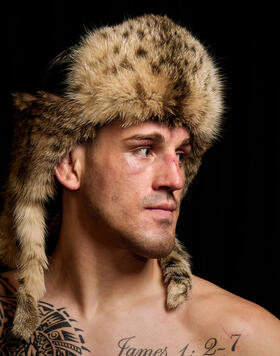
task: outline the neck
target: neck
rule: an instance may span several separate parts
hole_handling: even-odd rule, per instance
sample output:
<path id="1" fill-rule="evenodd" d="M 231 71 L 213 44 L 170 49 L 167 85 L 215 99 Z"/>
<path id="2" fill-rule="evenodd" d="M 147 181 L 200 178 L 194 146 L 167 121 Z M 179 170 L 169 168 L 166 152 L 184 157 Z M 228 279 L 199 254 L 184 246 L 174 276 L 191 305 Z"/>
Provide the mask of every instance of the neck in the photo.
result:
<path id="1" fill-rule="evenodd" d="M 66 224 L 63 223 L 58 244 L 50 260 L 50 266 L 49 270 L 46 274 L 46 284 L 47 292 L 45 296 L 45 300 L 58 300 L 62 303 L 71 303 L 72 308 L 76 309 L 78 313 L 88 318 L 92 317 L 101 310 L 108 309 L 115 309 L 125 305 L 127 307 L 136 303 L 144 298 L 160 297 L 164 298 L 164 289 L 161 270 L 156 259 L 149 259 L 137 256 L 127 249 L 105 244 L 102 239 L 96 238 L 75 223 L 73 223 L 74 219 L 68 219 Z"/>

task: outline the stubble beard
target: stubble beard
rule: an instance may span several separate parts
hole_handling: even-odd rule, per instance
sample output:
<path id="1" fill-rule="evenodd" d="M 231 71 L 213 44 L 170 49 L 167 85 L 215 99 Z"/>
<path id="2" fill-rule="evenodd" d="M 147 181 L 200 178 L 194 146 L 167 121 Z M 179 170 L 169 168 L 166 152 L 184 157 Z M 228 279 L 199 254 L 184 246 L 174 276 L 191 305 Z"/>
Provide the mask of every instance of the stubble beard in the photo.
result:
<path id="1" fill-rule="evenodd" d="M 158 259 L 167 256 L 173 249 L 175 242 L 175 228 L 171 226 L 175 223 L 173 219 L 178 220 L 174 215 L 172 220 L 163 218 L 157 221 L 156 225 L 148 226 L 144 226 L 144 222 L 136 224 L 134 219 L 130 220 L 130 223 L 118 223 L 117 221 L 128 221 L 122 216 L 116 218 L 116 215 L 110 214 L 105 210 L 100 208 L 85 196 L 84 203 L 87 217 L 93 224 L 91 227 L 93 238 L 98 238 L 96 235 L 96 227 L 101 226 L 105 227 L 105 229 L 100 229 L 106 232 L 101 238 L 104 243 L 108 243 L 108 248 L 116 246 L 115 247 L 125 248 L 132 253 L 140 257 L 151 259 Z"/>
<path id="2" fill-rule="evenodd" d="M 123 240 L 127 244 L 127 248 L 134 254 L 145 258 L 152 259 L 157 259 L 168 256 L 173 249 L 175 242 L 175 232 L 171 232 L 170 229 L 171 222 L 167 219 L 159 220 L 160 230 L 162 231 L 156 232 L 151 231 L 143 232 L 132 232 L 130 236 L 123 236 Z"/>

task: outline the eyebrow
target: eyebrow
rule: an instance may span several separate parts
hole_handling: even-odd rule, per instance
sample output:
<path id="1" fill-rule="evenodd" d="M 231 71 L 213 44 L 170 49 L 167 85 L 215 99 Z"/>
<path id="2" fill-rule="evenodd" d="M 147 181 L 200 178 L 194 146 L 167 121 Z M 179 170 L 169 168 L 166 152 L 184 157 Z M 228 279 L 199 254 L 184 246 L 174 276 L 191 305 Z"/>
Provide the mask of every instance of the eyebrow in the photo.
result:
<path id="1" fill-rule="evenodd" d="M 156 133 L 152 133 L 150 134 L 137 134 L 132 136 L 125 139 L 125 141 L 133 140 L 140 141 L 148 140 L 153 141 L 159 143 L 163 143 L 165 139 L 164 138 L 161 134 Z"/>
<path id="2" fill-rule="evenodd" d="M 123 140 L 126 141 L 134 140 L 139 141 L 152 141 L 158 143 L 163 143 L 165 140 L 164 136 L 158 133 L 153 133 L 149 134 L 137 134 L 132 136 L 125 139 Z M 191 138 L 185 138 L 179 146 L 187 146 L 191 144 Z"/>

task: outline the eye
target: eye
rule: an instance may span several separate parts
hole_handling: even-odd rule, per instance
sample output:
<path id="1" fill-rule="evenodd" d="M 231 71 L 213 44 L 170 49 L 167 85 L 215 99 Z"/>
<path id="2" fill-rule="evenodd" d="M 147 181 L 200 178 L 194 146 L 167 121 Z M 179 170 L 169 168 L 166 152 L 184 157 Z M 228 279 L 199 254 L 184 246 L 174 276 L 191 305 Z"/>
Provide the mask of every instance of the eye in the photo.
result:
<path id="1" fill-rule="evenodd" d="M 176 154 L 178 162 L 181 163 L 183 163 L 185 159 L 186 155 L 185 152 L 177 152 Z"/>
<path id="2" fill-rule="evenodd" d="M 147 147 L 143 147 L 141 148 L 140 148 L 137 150 L 140 155 L 144 157 L 149 157 L 151 153 L 151 149 Z"/>

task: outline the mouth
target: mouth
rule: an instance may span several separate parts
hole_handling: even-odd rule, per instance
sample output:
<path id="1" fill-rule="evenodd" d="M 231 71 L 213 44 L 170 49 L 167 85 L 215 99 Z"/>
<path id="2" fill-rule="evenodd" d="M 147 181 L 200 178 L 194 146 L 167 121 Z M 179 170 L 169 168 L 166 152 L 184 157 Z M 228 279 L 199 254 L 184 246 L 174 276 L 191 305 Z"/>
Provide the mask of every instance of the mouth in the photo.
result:
<path id="1" fill-rule="evenodd" d="M 176 210 L 176 208 L 175 203 L 161 203 L 163 204 L 153 205 L 155 206 L 150 206 L 146 207 L 146 209 L 157 210 L 161 210 L 168 211 L 172 212 L 172 211 Z"/>
<path id="2" fill-rule="evenodd" d="M 158 204 L 160 205 L 146 207 L 146 209 L 152 213 L 157 217 L 163 219 L 171 219 L 173 216 L 173 211 L 177 210 L 176 209 L 175 204 L 167 203 L 163 203 L 165 204 Z"/>

